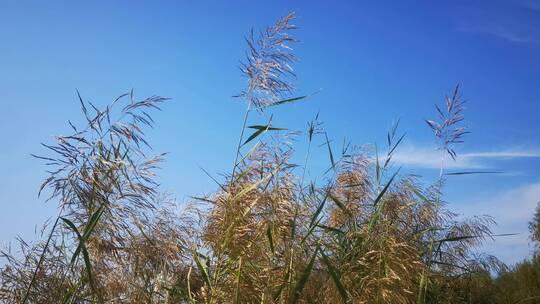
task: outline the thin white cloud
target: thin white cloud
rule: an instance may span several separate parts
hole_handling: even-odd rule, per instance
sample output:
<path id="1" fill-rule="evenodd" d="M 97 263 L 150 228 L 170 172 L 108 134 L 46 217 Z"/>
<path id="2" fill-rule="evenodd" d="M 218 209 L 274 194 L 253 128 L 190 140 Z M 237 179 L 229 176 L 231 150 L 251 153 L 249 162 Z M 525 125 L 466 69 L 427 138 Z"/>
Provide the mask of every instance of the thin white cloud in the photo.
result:
<path id="1" fill-rule="evenodd" d="M 531 33 L 531 31 L 523 30 L 513 25 L 491 24 L 487 24 L 483 25 L 463 25 L 457 28 L 459 31 L 471 33 L 486 34 L 490 35 L 513 42 L 518 43 L 523 43 L 540 44 L 540 38 L 535 32 Z"/>
<path id="2" fill-rule="evenodd" d="M 521 260 L 526 257 L 531 253 L 531 249 L 529 245 L 529 237 L 528 224 L 540 199 L 540 182 L 523 185 L 510 190 L 491 193 L 487 195 L 464 202 L 453 204 L 451 209 L 465 216 L 469 217 L 475 215 L 491 215 L 498 224 L 493 231 L 495 234 L 516 233 L 518 234 L 513 236 L 497 237 L 494 242 L 487 242 L 483 249 L 508 263 L 514 263 Z"/>
<path id="3" fill-rule="evenodd" d="M 448 169 L 484 169 L 490 167 L 487 161 L 507 160 L 525 158 L 540 158 L 540 150 L 502 150 L 498 151 L 482 151 L 463 153 L 459 154 L 455 161 L 448 155 L 444 155 L 444 167 Z M 430 147 L 425 148 L 421 148 L 413 146 L 407 146 L 397 151 L 392 160 L 397 164 L 401 165 L 418 168 L 437 169 L 441 167 L 442 152 Z"/>
<path id="4" fill-rule="evenodd" d="M 463 32 L 488 35 L 509 41 L 515 43 L 523 43 L 536 45 L 540 44 L 540 30 L 538 30 L 540 14 L 540 5 L 538 1 L 530 0 L 515 0 L 511 1 L 500 1 L 470 2 L 460 6 L 457 29 Z"/>
<path id="5" fill-rule="evenodd" d="M 523 158 L 535 158 L 540 157 L 540 151 L 531 150 L 513 151 L 509 150 L 507 151 L 484 152 L 480 152 L 466 153 L 462 154 L 463 157 L 472 158 L 498 158 L 502 159 Z"/>
<path id="6" fill-rule="evenodd" d="M 395 153 L 393 160 L 396 164 L 401 165 L 418 168 L 436 169 L 440 168 L 443 158 L 443 154 L 435 149 L 425 148 L 407 147 L 409 148 L 404 148 Z M 449 155 L 444 155 L 445 160 L 444 165 L 445 168 L 453 169 L 476 168 L 481 168 L 482 166 L 469 158 L 462 157 L 461 155 L 454 161 L 448 162 Z"/>

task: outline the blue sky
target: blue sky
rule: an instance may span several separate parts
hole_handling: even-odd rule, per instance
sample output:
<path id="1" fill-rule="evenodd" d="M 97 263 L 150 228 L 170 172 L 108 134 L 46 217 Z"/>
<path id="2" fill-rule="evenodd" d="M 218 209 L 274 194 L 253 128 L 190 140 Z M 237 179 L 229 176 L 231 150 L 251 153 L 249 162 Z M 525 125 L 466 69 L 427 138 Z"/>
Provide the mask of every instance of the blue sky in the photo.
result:
<path id="1" fill-rule="evenodd" d="M 540 118 L 540 1 L 462 1 L 403 3 L 379 1 L 265 1 L 113 1 L 74 2 L 0 1 L 0 8 L 0 134 L 3 143 L 0 152 L 0 246 L 6 246 L 18 235 L 30 240 L 37 238 L 33 229 L 55 214 L 55 205 L 37 197 L 37 190 L 45 175 L 42 163 L 29 155 L 47 153 L 38 143 L 53 141 L 54 135 L 68 132 L 67 120 L 81 121 L 75 90 L 96 104 L 105 105 L 132 87 L 139 98 L 157 94 L 173 98 L 156 116 L 157 128 L 147 133 L 155 151 L 170 153 L 160 173 L 163 189 L 174 193 L 180 203 L 188 196 L 210 191 L 215 187 L 199 167 L 215 174 L 230 170 L 244 108 L 243 104 L 232 97 L 246 85 L 237 68 L 245 47 L 243 37 L 250 29 L 263 27 L 291 10 L 297 12 L 297 37 L 302 41 L 294 47 L 300 60 L 296 65 L 298 95 L 319 92 L 307 100 L 278 110 L 275 125 L 304 130 L 307 122 L 318 112 L 336 146 L 346 137 L 356 144 L 384 143 L 386 132 L 395 120 L 401 118 L 401 130 L 408 134 L 395 162 L 407 171 L 422 174 L 430 183 L 437 172 L 437 160 L 432 135 L 422 120 L 434 116 L 433 104 L 441 102 L 457 82 L 462 83 L 462 95 L 467 100 L 466 123 L 472 132 L 458 149 L 458 162 L 446 164 L 453 170 L 498 170 L 504 174 L 469 176 L 450 179 L 446 191 L 450 208 L 465 215 L 492 214 L 499 223 L 494 232 L 518 232 L 518 236 L 502 238 L 485 246 L 488 252 L 495 253 L 506 262 L 513 262 L 529 255 L 526 224 L 540 196 Z M 322 150 L 315 163 L 327 161 Z M 306 148 L 298 142 L 300 154 Z M 254 121 L 266 119 L 255 114 Z"/>

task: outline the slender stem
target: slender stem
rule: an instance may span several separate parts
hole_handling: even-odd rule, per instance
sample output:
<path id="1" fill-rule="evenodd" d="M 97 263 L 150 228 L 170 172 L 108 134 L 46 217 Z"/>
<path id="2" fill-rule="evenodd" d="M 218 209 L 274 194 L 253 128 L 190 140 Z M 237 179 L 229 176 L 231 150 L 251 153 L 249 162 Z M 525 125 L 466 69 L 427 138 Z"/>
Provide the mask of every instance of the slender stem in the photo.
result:
<path id="1" fill-rule="evenodd" d="M 235 297 L 235 303 L 237 304 L 241 302 L 239 302 L 240 286 L 241 281 L 242 263 L 242 256 L 241 258 L 240 256 L 239 261 L 237 276 L 236 288 Z"/>
<path id="2" fill-rule="evenodd" d="M 308 144 L 308 148 L 304 164 L 303 171 L 301 179 L 300 187 L 301 191 L 303 189 L 303 185 L 305 176 L 306 170 L 308 163 L 310 155 L 312 141 L 310 140 Z"/>
<path id="3" fill-rule="evenodd" d="M 444 172 L 444 165 L 446 153 L 446 151 L 444 148 L 442 151 L 441 160 L 439 176 L 439 183 L 442 184 L 442 179 Z"/>
<path id="4" fill-rule="evenodd" d="M 242 144 L 244 134 L 248 118 L 250 111 L 250 105 L 248 105 L 248 107 L 245 113 L 245 114 L 238 144 L 236 151 L 236 154 L 233 168 L 231 178 L 231 185 L 234 181 L 234 178 L 238 160 L 239 154 L 240 156 L 240 151 Z"/>
<path id="5" fill-rule="evenodd" d="M 188 297 L 190 301 L 190 303 L 194 303 L 191 290 L 191 283 L 190 279 L 191 277 L 192 267 L 190 266 L 188 271 L 187 278 L 187 285 Z"/>
<path id="6" fill-rule="evenodd" d="M 22 304 L 25 304 L 30 293 L 31 288 L 36 278 L 38 272 L 40 268 L 46 254 L 48 247 L 60 218 L 58 215 L 49 235 L 46 243 L 35 270 L 33 274 L 32 278 L 29 284 L 22 302 Z"/>
<path id="7" fill-rule="evenodd" d="M 438 181 L 437 179 L 437 184 L 438 188 L 435 203 L 435 215 L 437 215 L 439 211 L 440 205 L 441 194 L 443 182 L 444 169 L 444 165 L 446 153 L 446 149 L 442 148 L 441 160 Z M 419 295 L 416 303 L 425 303 L 426 299 L 428 285 L 427 272 L 424 268 L 421 278 Z M 436 235 L 436 230 L 434 229 L 431 234 L 430 245 L 429 244 L 428 254 L 427 269 L 431 268 L 433 255 L 433 251 Z"/>

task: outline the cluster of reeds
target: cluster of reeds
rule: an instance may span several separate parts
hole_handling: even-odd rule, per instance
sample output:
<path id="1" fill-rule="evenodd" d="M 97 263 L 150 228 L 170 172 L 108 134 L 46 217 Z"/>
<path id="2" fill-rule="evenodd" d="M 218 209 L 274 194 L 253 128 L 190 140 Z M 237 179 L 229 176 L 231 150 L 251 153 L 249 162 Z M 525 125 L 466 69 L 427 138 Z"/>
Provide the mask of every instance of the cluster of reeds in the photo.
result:
<path id="1" fill-rule="evenodd" d="M 467 303 L 473 274 L 486 272 L 498 265 L 492 258 L 475 255 L 474 248 L 490 234 L 491 219 L 484 217 L 461 220 L 446 208 L 441 198 L 441 182 L 425 188 L 416 177 L 400 175 L 392 165 L 392 157 L 402 140 L 397 125 L 389 132 L 386 153 L 379 155 L 345 145 L 337 155 L 316 117 L 304 134 L 309 146 L 320 139 L 330 157 L 329 169 L 318 182 L 306 180 L 305 173 L 310 157 L 310 150 L 302 167 L 293 163 L 294 149 L 283 137 L 294 136 L 268 122 L 247 127 L 248 115 L 254 109 L 267 116 L 270 107 L 298 101 L 305 96 L 295 97 L 292 83 L 294 56 L 291 49 L 294 14 L 289 14 L 259 34 L 249 35 L 247 58 L 240 69 L 247 78 L 247 87 L 239 96 L 247 101 L 247 109 L 232 173 L 219 183 L 219 189 L 203 197 L 196 197 L 182 212 L 176 209 L 173 202 L 160 193 L 154 173 L 163 156 L 149 157 L 143 128 L 154 124 L 148 110 L 156 109 L 166 98 L 156 97 L 136 101 L 132 93 L 124 94 L 103 110 L 79 98 L 87 123 L 83 129 L 73 128 L 73 135 L 57 137 L 56 145 L 47 145 L 53 156 L 41 157 L 53 168 L 42 187 L 59 206 L 59 215 L 42 242 L 32 245 L 21 242 L 20 252 L 2 252 L 6 262 L 0 272 L 0 301 L 8 303 L 408 303 Z M 447 106 L 450 119 L 438 109 L 447 123 L 428 122 L 442 141 L 444 150 L 456 157 L 450 145 L 460 139 L 464 129 L 448 129 L 463 119 L 457 89 Z M 245 139 L 245 130 L 253 133 Z"/>

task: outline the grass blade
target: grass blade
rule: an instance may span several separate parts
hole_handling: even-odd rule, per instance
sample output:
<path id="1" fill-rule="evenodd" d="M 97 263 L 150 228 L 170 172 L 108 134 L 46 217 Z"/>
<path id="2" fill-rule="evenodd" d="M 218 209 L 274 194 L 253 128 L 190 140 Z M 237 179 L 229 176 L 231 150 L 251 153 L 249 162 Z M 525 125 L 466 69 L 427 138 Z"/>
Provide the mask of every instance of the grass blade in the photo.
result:
<path id="1" fill-rule="evenodd" d="M 85 230 L 81 238 L 82 242 L 80 241 L 73 255 L 70 263 L 70 267 L 72 267 L 73 266 L 75 261 L 83 247 L 95 228 L 102 214 L 104 209 L 104 205 L 101 205 L 99 209 L 92 214 L 87 225 L 86 224 Z M 64 222 L 68 219 L 61 218 Z"/>
<path id="2" fill-rule="evenodd" d="M 322 259 L 325 264 L 330 275 L 340 294 L 343 303 L 350 303 L 348 298 L 348 294 L 344 286 L 341 281 L 339 273 L 337 271 L 332 265 L 328 257 L 324 254 L 323 250 L 320 251 L 322 258 Z"/>
<path id="3" fill-rule="evenodd" d="M 193 249 L 193 256 L 195 260 L 195 262 L 204 281 L 207 285 L 211 292 L 212 286 L 208 272 L 207 268 L 205 266 L 201 261 L 198 253 Z"/>
<path id="4" fill-rule="evenodd" d="M 327 191 L 322 201 L 316 211 L 311 218 L 310 227 L 314 225 L 316 222 L 318 217 L 322 211 L 324 207 L 326 202 L 329 195 L 329 192 Z"/>
<path id="5" fill-rule="evenodd" d="M 451 176 L 460 175 L 464 175 L 483 174 L 500 174 L 504 172 L 496 171 L 464 171 L 462 172 L 454 172 L 446 173 L 443 175 Z"/>
<path id="6" fill-rule="evenodd" d="M 80 233 L 74 224 L 68 219 L 61 217 L 62 221 L 75 233 L 79 241 L 78 249 L 79 247 L 83 253 L 83 257 L 90 285 L 95 294 L 96 294 L 94 282 L 92 272 L 92 266 L 87 249 L 85 243 L 86 241 Z M 71 267 L 77 257 L 78 252 L 73 255 L 71 262 Z"/>
<path id="7" fill-rule="evenodd" d="M 341 209 L 347 213 L 349 213 L 348 209 L 345 206 L 342 201 L 333 195 L 329 193 L 329 196 L 336 205 Z"/>
<path id="8" fill-rule="evenodd" d="M 35 270 L 32 276 L 32 278 L 28 286 L 23 299 L 22 303 L 25 304 L 27 300 L 30 293 L 31 287 L 32 287 L 42 263 L 48 248 L 50 241 L 51 240 L 54 233 L 56 227 L 60 218 L 58 216 L 52 228 L 45 245 Z"/>
<path id="9" fill-rule="evenodd" d="M 272 127 L 270 122 L 266 125 L 255 125 L 247 127 L 249 128 L 257 130 L 251 134 L 242 145 L 243 146 L 250 142 L 261 135 L 267 132 L 267 131 L 271 131 L 288 130 L 284 128 Z"/>
<path id="10" fill-rule="evenodd" d="M 256 108 L 258 110 L 267 108 L 275 106 L 279 106 L 285 104 L 295 102 L 306 98 L 308 96 L 297 96 L 299 97 L 290 98 L 282 100 L 272 103 Z"/>
<path id="11" fill-rule="evenodd" d="M 371 231 L 378 219 L 380 215 L 382 209 L 382 205 L 380 204 L 379 203 L 393 181 L 399 172 L 399 170 L 394 173 L 394 174 L 382 190 L 374 201 L 373 206 L 377 206 L 378 205 L 376 212 L 372 215 L 368 225 L 368 231 Z"/>
<path id="12" fill-rule="evenodd" d="M 326 143 L 328 150 L 329 156 L 331 163 L 332 166 L 331 169 L 336 170 L 336 165 L 335 161 L 330 144 L 330 142 L 328 138 L 326 131 L 325 133 Z"/>
<path id="13" fill-rule="evenodd" d="M 290 302 L 289 303 L 293 304 L 297 303 L 300 298 L 302 291 L 306 284 L 311 274 L 314 264 L 317 255 L 321 247 L 317 246 L 309 262 L 296 285 L 293 291 L 293 296 Z"/>

